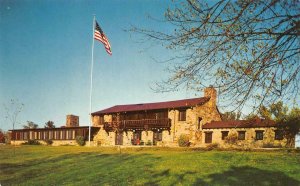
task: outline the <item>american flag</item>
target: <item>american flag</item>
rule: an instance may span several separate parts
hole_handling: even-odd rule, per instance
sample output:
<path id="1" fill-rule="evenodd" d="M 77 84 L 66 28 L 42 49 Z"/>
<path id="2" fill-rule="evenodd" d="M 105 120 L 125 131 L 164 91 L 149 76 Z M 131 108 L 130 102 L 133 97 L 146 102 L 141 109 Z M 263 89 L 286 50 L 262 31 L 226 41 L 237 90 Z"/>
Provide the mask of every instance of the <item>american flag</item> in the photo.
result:
<path id="1" fill-rule="evenodd" d="M 107 53 L 111 55 L 112 55 L 111 47 L 109 42 L 107 38 L 97 22 L 96 20 L 95 24 L 96 22 L 95 28 L 94 39 L 95 39 L 103 43 Z"/>

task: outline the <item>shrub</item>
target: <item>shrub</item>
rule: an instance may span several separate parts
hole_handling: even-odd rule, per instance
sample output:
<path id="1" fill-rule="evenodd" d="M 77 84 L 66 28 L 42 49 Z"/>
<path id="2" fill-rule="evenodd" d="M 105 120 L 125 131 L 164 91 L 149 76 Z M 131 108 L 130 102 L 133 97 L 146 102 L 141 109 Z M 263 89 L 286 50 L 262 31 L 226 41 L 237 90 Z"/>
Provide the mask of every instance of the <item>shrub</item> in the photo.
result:
<path id="1" fill-rule="evenodd" d="M 84 146 L 85 144 L 85 138 L 82 136 L 76 136 L 76 141 L 79 146 Z"/>
<path id="2" fill-rule="evenodd" d="M 49 139 L 45 139 L 44 142 L 48 145 L 52 145 L 53 143 L 53 141 Z"/>
<path id="3" fill-rule="evenodd" d="M 266 143 L 264 143 L 262 147 L 265 148 L 280 148 L 283 146 L 280 144 Z"/>
<path id="4" fill-rule="evenodd" d="M 182 135 L 184 134 L 180 135 L 178 142 L 178 145 L 181 147 L 186 147 L 190 146 L 189 137 L 188 135 Z"/>
<path id="5" fill-rule="evenodd" d="M 26 142 L 22 144 L 25 145 L 41 145 L 41 143 L 37 140 L 33 139 L 35 140 L 30 140 L 30 139 Z"/>
<path id="6" fill-rule="evenodd" d="M 237 144 L 238 138 L 237 133 L 230 133 L 225 139 L 225 143 L 230 144 L 232 145 Z"/>
<path id="7" fill-rule="evenodd" d="M 0 129 L 0 143 L 5 143 L 5 136 L 4 132 Z"/>
<path id="8" fill-rule="evenodd" d="M 146 144 L 147 146 L 151 146 L 152 144 L 152 143 L 149 139 Z"/>
<path id="9" fill-rule="evenodd" d="M 217 143 L 210 143 L 212 144 L 208 144 L 206 147 L 207 150 L 211 150 L 215 149 L 219 147 L 219 144 Z"/>

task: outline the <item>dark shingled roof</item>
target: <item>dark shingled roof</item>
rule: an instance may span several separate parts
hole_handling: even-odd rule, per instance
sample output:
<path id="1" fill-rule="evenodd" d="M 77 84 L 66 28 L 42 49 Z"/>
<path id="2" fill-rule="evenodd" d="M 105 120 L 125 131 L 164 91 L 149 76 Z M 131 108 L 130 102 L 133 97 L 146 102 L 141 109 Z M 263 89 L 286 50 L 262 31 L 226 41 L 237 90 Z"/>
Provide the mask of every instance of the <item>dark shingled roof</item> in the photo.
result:
<path id="1" fill-rule="evenodd" d="M 276 125 L 276 123 L 275 122 L 271 120 L 267 120 L 256 118 L 257 119 L 247 120 L 242 120 L 224 121 L 213 121 L 202 126 L 204 127 L 201 128 L 206 129 L 210 129 L 227 128 L 250 128 L 269 127 L 275 127 Z"/>
<path id="2" fill-rule="evenodd" d="M 134 104 L 124 105 L 118 105 L 102 110 L 92 113 L 92 115 L 107 114 L 112 113 L 125 112 L 134 111 L 151 110 L 155 110 L 173 108 L 179 108 L 190 107 L 198 105 L 201 105 L 207 102 L 211 98 L 207 97 L 200 97 L 202 98 L 197 98 L 180 100 L 163 102 L 149 103 Z"/>

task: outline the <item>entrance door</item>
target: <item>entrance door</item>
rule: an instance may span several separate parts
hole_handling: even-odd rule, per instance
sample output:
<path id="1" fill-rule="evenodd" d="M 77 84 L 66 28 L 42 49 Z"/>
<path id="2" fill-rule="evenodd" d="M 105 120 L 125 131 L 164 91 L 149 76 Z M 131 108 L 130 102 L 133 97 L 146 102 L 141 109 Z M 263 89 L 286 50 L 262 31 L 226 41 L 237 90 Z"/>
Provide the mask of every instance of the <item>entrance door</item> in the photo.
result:
<path id="1" fill-rule="evenodd" d="M 153 145 L 156 145 L 157 143 L 157 141 L 162 141 L 162 131 L 153 131 Z"/>
<path id="2" fill-rule="evenodd" d="M 115 145 L 123 145 L 123 132 L 116 132 Z"/>
<path id="3" fill-rule="evenodd" d="M 212 143 L 212 132 L 208 132 L 206 133 L 205 134 L 205 143 Z"/>
<path id="4" fill-rule="evenodd" d="M 141 139 L 141 131 L 135 131 L 133 134 L 132 144 L 135 145 L 140 145 Z"/>

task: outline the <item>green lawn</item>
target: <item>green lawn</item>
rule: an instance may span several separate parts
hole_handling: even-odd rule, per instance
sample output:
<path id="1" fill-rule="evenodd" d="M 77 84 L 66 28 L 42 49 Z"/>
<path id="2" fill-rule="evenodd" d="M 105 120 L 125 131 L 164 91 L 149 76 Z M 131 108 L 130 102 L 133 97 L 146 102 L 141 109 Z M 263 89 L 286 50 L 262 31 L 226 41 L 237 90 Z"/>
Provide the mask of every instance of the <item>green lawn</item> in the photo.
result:
<path id="1" fill-rule="evenodd" d="M 44 146 L 22 146 L 13 148 L 12 146 L 0 145 L 0 186 L 13 185 L 223 185 L 286 185 L 291 186 L 296 185 L 300 185 L 300 154 L 295 152 L 278 151 L 266 152 L 224 151 L 197 151 L 188 149 L 148 148 L 141 148 L 121 149 L 121 153 L 117 148 L 84 147 L 62 146 L 58 147 Z"/>

